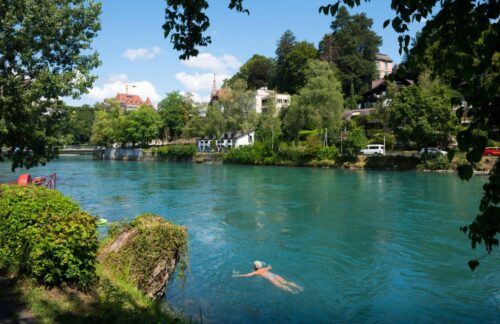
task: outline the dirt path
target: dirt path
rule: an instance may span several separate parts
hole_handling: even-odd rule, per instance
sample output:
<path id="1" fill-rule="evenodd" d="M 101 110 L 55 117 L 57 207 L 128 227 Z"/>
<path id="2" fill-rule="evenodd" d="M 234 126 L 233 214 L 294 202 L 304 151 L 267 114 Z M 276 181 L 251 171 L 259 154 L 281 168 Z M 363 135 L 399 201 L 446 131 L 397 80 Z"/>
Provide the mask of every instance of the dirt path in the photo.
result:
<path id="1" fill-rule="evenodd" d="M 23 302 L 20 295 L 15 291 L 15 280 L 0 276 L 0 324 L 27 323 L 36 323 L 36 322 L 32 314 L 27 307 L 26 303 Z"/>

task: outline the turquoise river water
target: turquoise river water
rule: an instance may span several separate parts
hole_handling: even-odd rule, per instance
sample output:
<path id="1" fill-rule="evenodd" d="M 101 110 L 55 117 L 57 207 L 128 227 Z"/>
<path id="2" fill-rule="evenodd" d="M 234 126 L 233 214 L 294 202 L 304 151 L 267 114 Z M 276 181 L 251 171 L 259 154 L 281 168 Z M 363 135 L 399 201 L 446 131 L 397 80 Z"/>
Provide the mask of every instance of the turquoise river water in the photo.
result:
<path id="1" fill-rule="evenodd" d="M 302 322 L 307 323 L 334 322 L 500 322 L 500 250 L 483 259 L 480 266 L 474 273 L 467 268 L 467 260 L 484 254 L 483 246 L 474 251 L 459 227 L 469 223 L 476 213 L 485 177 L 476 177 L 467 183 L 462 183 L 455 174 L 442 174 L 407 172 L 349 171 L 328 169 L 151 163 L 107 161 L 95 161 L 85 158 L 62 158 L 45 167 L 29 170 L 33 176 L 57 172 L 59 190 L 77 200 L 85 210 L 111 221 L 128 218 L 143 212 L 157 213 L 174 222 L 188 227 L 189 239 L 190 271 L 184 288 L 175 281 L 170 284 L 166 298 L 171 305 L 198 321 L 202 315 L 204 323 Z M 261 277 L 233 278 L 231 274 L 252 271 L 253 260 L 260 260 L 272 265 L 274 272 L 304 287 L 304 292 L 292 294 L 280 290 Z M 21 171 L 11 173 L 9 164 L 0 162 L 0 182 L 14 180 Z"/>

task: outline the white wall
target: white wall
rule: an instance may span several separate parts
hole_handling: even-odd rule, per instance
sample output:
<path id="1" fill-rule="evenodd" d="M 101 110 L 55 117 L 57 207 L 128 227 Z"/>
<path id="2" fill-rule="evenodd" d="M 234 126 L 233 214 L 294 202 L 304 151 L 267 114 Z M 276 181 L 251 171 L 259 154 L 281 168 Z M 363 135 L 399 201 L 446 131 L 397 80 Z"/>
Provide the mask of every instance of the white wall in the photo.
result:
<path id="1" fill-rule="evenodd" d="M 236 139 L 235 147 L 243 146 L 248 145 L 253 145 L 253 144 L 255 141 L 255 132 L 251 132 L 247 134 L 245 134 L 237 138 Z"/>

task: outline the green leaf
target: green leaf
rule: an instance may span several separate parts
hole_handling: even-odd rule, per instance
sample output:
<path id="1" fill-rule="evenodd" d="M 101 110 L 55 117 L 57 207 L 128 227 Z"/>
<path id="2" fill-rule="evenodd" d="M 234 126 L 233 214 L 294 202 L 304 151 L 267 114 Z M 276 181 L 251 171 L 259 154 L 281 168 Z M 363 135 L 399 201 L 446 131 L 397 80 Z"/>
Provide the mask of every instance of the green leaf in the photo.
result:
<path id="1" fill-rule="evenodd" d="M 469 164 L 461 164 L 463 165 L 459 165 L 457 169 L 459 176 L 462 180 L 468 180 L 472 177 L 473 173 L 473 169 L 471 165 Z"/>
<path id="2" fill-rule="evenodd" d="M 386 19 L 388 20 L 385 20 L 383 24 L 383 28 L 385 28 L 390 24 L 391 20 L 390 19 Z"/>
<path id="3" fill-rule="evenodd" d="M 468 262 L 469 268 L 470 266 L 471 271 L 474 271 L 479 265 L 479 261 L 477 260 L 472 260 Z"/>

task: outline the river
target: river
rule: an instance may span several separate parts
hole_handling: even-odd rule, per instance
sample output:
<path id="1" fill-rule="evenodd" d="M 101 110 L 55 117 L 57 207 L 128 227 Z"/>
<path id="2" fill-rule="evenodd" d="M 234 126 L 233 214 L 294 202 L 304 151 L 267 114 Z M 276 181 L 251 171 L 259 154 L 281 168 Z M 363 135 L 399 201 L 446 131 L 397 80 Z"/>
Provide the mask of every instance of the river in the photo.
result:
<path id="1" fill-rule="evenodd" d="M 190 272 L 184 287 L 175 281 L 170 284 L 166 298 L 171 305 L 196 320 L 202 318 L 205 323 L 218 322 L 248 323 L 261 322 L 437 322 L 446 321 L 469 322 L 500 322 L 500 250 L 483 259 L 474 273 L 467 268 L 467 260 L 484 254 L 484 247 L 473 250 L 459 227 L 469 223 L 476 214 L 485 177 L 475 177 L 469 182 L 461 182 L 455 174 L 335 170 L 331 169 L 125 162 L 64 157 L 43 167 L 29 171 L 35 175 L 57 172 L 59 190 L 78 201 L 86 211 L 112 221 L 132 217 L 143 212 L 157 213 L 176 223 L 187 226 L 189 233 Z M 261 277 L 233 278 L 231 274 L 251 272 L 254 259 L 272 265 L 274 272 L 304 287 L 304 292 L 293 294 L 281 291 Z M 11 173 L 9 163 L 0 163 L 0 181 L 14 180 L 21 171 Z"/>

